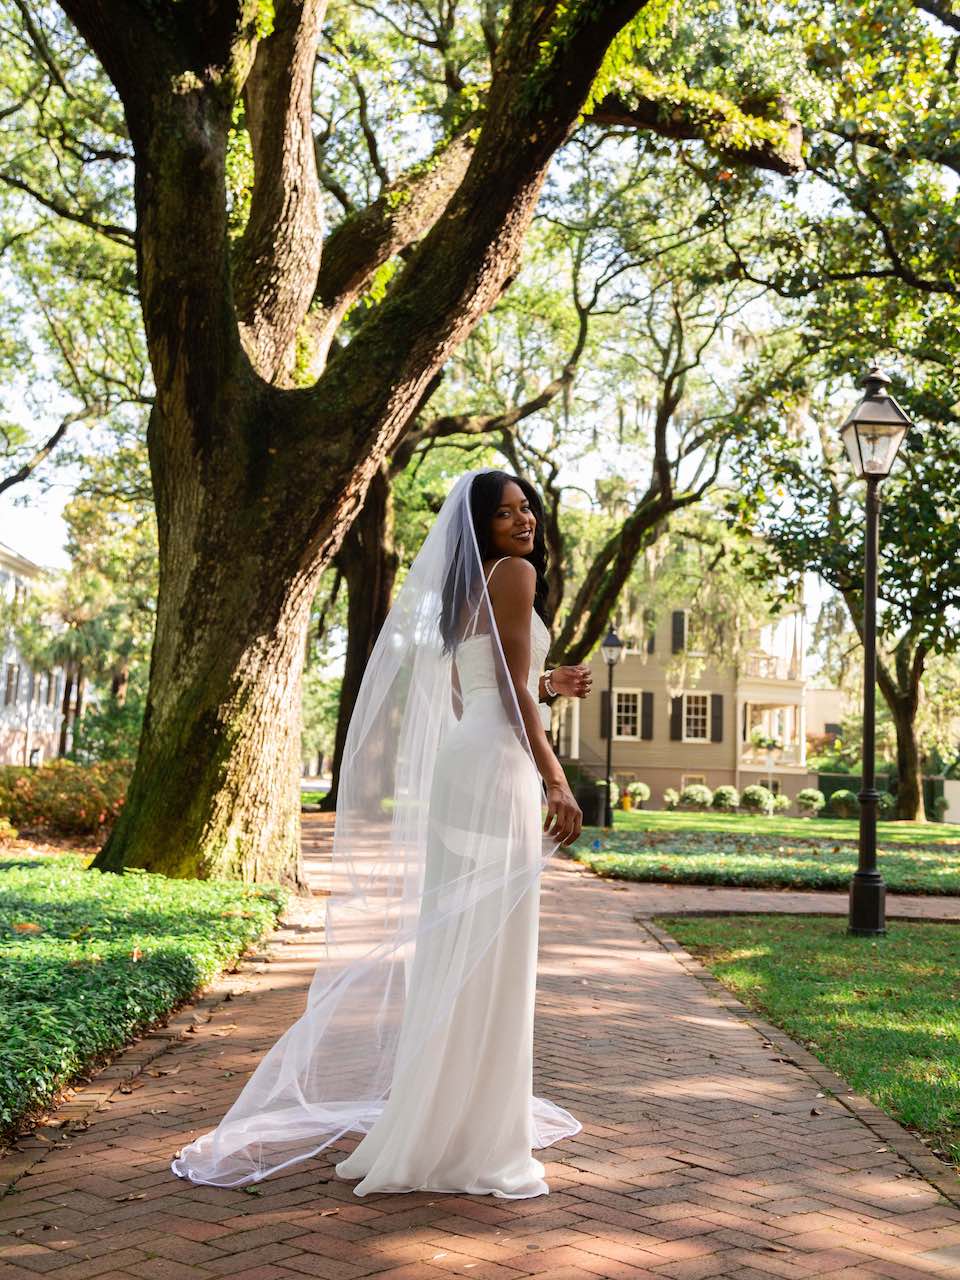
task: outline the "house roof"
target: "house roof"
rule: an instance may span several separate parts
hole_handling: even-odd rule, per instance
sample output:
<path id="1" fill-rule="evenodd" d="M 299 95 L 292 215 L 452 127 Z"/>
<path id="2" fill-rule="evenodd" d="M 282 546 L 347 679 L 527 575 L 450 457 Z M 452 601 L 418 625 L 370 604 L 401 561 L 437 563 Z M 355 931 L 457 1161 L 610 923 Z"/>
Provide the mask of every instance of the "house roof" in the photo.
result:
<path id="1" fill-rule="evenodd" d="M 42 566 L 0 541 L 0 562 L 24 576 L 35 577 L 42 573 Z"/>

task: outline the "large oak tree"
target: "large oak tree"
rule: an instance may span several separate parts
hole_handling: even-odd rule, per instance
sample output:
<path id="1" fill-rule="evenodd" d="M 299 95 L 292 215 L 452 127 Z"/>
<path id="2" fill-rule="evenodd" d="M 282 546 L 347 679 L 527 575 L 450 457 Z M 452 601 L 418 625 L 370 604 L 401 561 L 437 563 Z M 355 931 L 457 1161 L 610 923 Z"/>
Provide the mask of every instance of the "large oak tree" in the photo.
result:
<path id="1" fill-rule="evenodd" d="M 365 205 L 341 190 L 344 217 L 327 233 L 323 202 L 337 185 L 317 164 L 313 94 L 324 8 L 318 0 L 141 5 L 131 0 L 63 0 L 62 8 L 99 60 L 118 96 L 133 152 L 136 280 L 155 391 L 150 409 L 148 443 L 159 534 L 159 593 L 149 695 L 136 770 L 122 815 L 96 864 L 106 870 L 133 864 L 172 874 L 280 879 L 299 883 L 298 798 L 300 675 L 307 622 L 318 577 L 336 553 L 373 477 L 402 437 L 437 372 L 510 281 L 551 158 L 575 128 L 587 99 L 609 125 L 711 132 L 711 142 L 782 171 L 798 165 L 796 129 L 780 124 L 777 104 L 762 104 L 771 118 L 752 140 L 739 110 L 731 133 L 723 103 L 702 104 L 693 127 L 636 84 L 618 98 L 610 70 L 596 80 L 613 44 L 619 66 L 643 43 L 642 27 L 616 40 L 645 7 L 644 0 L 595 0 L 570 6 L 515 1 L 506 13 L 486 6 L 478 25 L 489 66 L 464 78 L 450 28 L 436 37 L 447 99 L 431 157 L 384 181 Z M 66 194 L 43 189 L 19 168 L 0 177 L 49 212 L 125 246 L 131 230 L 103 216 L 88 183 L 72 184 Z M 76 93 L 35 21 L 29 35 L 42 91 L 63 92 L 70 106 L 57 142 L 79 163 L 104 160 L 106 152 L 70 134 L 91 96 Z M 240 119 L 248 137 L 254 174 L 238 235 L 229 199 L 231 138 Z M 383 299 L 357 317 L 357 304 L 389 266 L 397 269 Z M 123 165 L 129 153 L 120 145 L 110 157 Z"/>

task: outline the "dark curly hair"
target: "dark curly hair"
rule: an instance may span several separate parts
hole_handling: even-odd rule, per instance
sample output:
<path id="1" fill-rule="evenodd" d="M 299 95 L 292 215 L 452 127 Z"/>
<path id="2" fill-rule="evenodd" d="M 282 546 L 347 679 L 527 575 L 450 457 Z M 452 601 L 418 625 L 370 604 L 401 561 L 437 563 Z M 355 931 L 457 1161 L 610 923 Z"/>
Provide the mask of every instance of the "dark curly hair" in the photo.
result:
<path id="1" fill-rule="evenodd" d="M 546 576 L 547 555 L 544 531 L 545 520 L 542 500 L 533 485 L 526 479 L 501 470 L 491 470 L 478 473 L 471 482 L 469 499 L 472 522 L 482 562 L 495 554 L 491 539 L 490 529 L 493 517 L 501 503 L 504 487 L 509 481 L 518 484 L 528 501 L 536 520 L 533 548 L 523 558 L 531 562 L 536 570 L 534 609 L 545 624 L 550 626 L 546 611 L 548 587 Z M 466 594 L 465 584 L 459 580 L 453 562 L 444 583 L 440 624 L 444 653 L 455 651 L 459 639 L 457 631 Z"/>

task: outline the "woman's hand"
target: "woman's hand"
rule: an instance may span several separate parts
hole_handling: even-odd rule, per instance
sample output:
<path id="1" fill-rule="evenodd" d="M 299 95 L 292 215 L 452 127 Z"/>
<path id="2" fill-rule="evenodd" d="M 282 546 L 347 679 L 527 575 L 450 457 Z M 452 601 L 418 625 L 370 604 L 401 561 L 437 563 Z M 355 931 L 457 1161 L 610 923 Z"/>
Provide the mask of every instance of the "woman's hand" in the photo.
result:
<path id="1" fill-rule="evenodd" d="M 570 697 L 584 698 L 589 694 L 592 684 L 592 674 L 587 664 L 583 663 L 572 666 L 559 666 L 554 669 L 551 676 L 551 682 L 559 695 Z"/>
<path id="2" fill-rule="evenodd" d="M 573 795 L 568 784 L 564 781 L 547 784 L 547 812 L 544 824 L 544 831 L 549 834 L 561 845 L 570 845 L 580 836 L 582 825 L 582 812 Z"/>

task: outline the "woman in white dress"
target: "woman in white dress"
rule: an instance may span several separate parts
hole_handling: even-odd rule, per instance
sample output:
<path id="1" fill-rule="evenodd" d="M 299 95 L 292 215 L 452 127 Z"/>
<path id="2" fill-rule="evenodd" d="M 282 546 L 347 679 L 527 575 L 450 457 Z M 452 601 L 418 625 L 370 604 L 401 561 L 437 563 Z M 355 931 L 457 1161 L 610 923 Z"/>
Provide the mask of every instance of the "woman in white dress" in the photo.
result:
<path id="1" fill-rule="evenodd" d="M 217 1129 L 188 1144 L 171 1164 L 176 1173 L 198 1182 L 235 1187 L 314 1155 L 352 1131 L 364 1136 L 335 1169 L 360 1194 L 422 1190 L 522 1198 L 548 1193 L 543 1165 L 531 1152 L 578 1132 L 581 1124 L 565 1109 L 532 1094 L 532 1068 L 540 873 L 548 855 L 577 838 L 582 817 L 548 739 L 539 703 L 553 695 L 586 696 L 590 673 L 584 665 L 542 673 L 551 637 L 543 618 L 546 590 L 542 505 L 527 481 L 487 468 L 460 477 L 404 581 L 368 663 L 344 748 L 326 921 L 328 959 L 313 978 L 305 1013 L 268 1052 Z"/>

